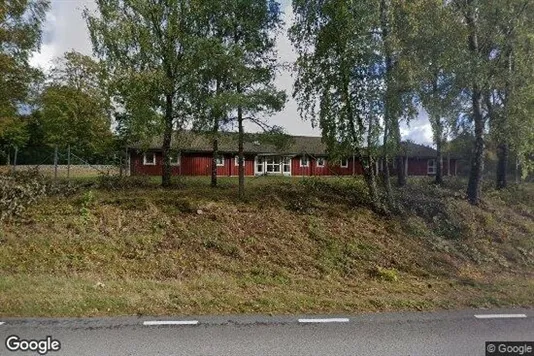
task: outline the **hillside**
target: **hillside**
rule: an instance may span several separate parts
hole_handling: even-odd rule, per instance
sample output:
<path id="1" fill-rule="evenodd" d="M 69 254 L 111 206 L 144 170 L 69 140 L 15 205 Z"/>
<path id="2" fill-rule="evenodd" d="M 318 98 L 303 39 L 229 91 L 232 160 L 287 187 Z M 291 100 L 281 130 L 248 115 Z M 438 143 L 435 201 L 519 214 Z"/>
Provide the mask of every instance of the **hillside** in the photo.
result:
<path id="1" fill-rule="evenodd" d="M 247 181 L 248 201 L 236 201 L 236 179 L 221 179 L 221 187 L 211 190 L 207 179 L 180 179 L 172 189 L 165 190 L 148 181 L 124 182 L 117 180 L 83 181 L 69 194 L 53 194 L 39 200 L 19 215 L 2 222 L 0 239 L 0 316 L 61 316 L 259 313 L 322 313 L 403 310 L 421 310 L 500 306 L 534 306 L 534 184 L 522 185 L 503 192 L 486 189 L 481 207 L 473 207 L 466 203 L 462 192 L 463 182 L 449 180 L 445 188 L 436 187 L 425 179 L 411 180 L 410 186 L 397 195 L 406 213 L 397 217 L 377 216 L 368 209 L 363 184 L 359 179 L 255 178 Z"/>

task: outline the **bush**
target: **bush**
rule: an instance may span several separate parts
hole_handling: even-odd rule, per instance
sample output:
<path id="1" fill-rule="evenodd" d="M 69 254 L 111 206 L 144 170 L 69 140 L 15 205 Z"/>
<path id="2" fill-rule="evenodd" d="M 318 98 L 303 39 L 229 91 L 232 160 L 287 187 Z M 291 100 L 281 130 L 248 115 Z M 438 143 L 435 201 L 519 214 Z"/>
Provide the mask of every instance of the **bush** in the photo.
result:
<path id="1" fill-rule="evenodd" d="M 44 176 L 35 170 L 4 174 L 0 174 L 0 221 L 5 220 L 8 216 L 19 215 L 30 205 L 45 196 L 68 196 L 74 194 L 79 190 L 80 186 L 71 182 L 59 180 L 55 181 L 50 178 Z"/>
<path id="2" fill-rule="evenodd" d="M 398 274 L 397 270 L 393 269 L 383 268 L 379 266 L 375 266 L 370 272 L 371 276 L 387 281 L 394 282 L 398 281 Z"/>
<path id="3" fill-rule="evenodd" d="M 19 215 L 31 204 L 35 202 L 40 198 L 46 195 L 47 191 L 47 181 L 43 176 L 35 172 L 22 172 L 6 175 L 0 175 L 0 222 L 12 215 Z"/>

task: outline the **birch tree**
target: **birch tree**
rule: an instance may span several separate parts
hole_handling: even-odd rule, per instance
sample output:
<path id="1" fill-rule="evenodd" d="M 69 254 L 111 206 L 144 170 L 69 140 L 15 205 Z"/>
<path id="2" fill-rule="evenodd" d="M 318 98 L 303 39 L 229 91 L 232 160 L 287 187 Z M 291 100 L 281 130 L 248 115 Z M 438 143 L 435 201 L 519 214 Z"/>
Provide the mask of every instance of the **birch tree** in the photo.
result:
<path id="1" fill-rule="evenodd" d="M 107 62 L 110 71 L 116 78 L 116 88 L 121 103 L 137 122 L 136 126 L 142 129 L 160 127 L 163 137 L 162 147 L 163 155 L 162 186 L 169 186 L 171 182 L 171 143 L 174 130 L 183 128 L 191 113 L 190 91 L 191 78 L 191 51 L 195 39 L 193 33 L 195 21 L 196 2 L 188 0 L 97 0 L 97 13 L 84 12 L 90 32 L 94 51 L 101 59 Z"/>
<path id="2" fill-rule="evenodd" d="M 208 97 L 207 104 L 214 133 L 218 130 L 220 125 L 227 123 L 236 124 L 238 131 L 239 183 L 239 198 L 243 198 L 245 193 L 244 188 L 244 148 L 245 132 L 244 123 L 248 121 L 266 131 L 279 130 L 268 123 L 268 116 L 273 113 L 282 109 L 286 100 L 286 93 L 275 88 L 274 81 L 279 65 L 276 58 L 276 38 L 282 26 L 280 4 L 272 0 L 257 0 L 251 1 L 226 0 L 215 2 L 206 1 L 201 7 L 207 11 L 208 31 L 202 42 L 206 51 L 197 51 L 201 57 L 199 62 L 204 68 L 203 73 L 205 92 Z M 218 149 L 214 140 L 214 153 Z"/>
<path id="3" fill-rule="evenodd" d="M 380 122 L 383 111 L 383 79 L 379 68 L 382 61 L 381 38 L 373 32 L 379 24 L 379 8 L 377 3 L 335 0 L 329 1 L 313 1 L 295 0 L 292 5 L 296 18 L 290 33 L 290 37 L 298 53 L 296 65 L 297 77 L 294 94 L 298 102 L 301 115 L 320 127 L 324 141 L 332 155 L 343 156 L 354 156 L 363 164 L 364 176 L 373 208 L 377 211 L 384 211 L 384 207 L 380 199 L 377 185 L 375 165 L 381 130 Z"/>

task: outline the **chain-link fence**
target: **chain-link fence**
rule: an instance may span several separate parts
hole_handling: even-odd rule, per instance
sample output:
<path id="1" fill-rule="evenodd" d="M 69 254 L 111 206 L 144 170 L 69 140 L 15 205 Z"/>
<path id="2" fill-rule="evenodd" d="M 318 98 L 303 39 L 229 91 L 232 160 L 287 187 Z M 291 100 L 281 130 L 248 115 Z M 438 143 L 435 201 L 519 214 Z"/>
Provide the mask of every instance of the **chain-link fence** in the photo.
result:
<path id="1" fill-rule="evenodd" d="M 69 148 L 50 148 L 46 147 L 36 152 L 33 150 L 30 157 L 24 150 L 12 149 L 6 156 L 4 165 L 0 165 L 0 173 L 14 172 L 28 170 L 36 170 L 43 174 L 57 178 L 75 178 L 92 177 L 102 175 L 128 175 L 127 161 L 123 156 L 119 155 L 108 160 L 115 163 L 110 164 L 97 164 L 91 163 L 86 159 L 75 153 Z"/>

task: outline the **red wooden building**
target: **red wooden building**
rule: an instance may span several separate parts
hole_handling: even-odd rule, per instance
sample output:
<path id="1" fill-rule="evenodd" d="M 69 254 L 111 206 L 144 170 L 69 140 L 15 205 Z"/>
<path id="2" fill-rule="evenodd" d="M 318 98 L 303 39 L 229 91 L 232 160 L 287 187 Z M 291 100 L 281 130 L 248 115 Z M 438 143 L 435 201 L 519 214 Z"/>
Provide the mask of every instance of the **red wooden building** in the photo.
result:
<path id="1" fill-rule="evenodd" d="M 265 175 L 308 176 L 350 175 L 360 175 L 364 172 L 361 163 L 350 156 L 340 160 L 329 160 L 326 148 L 320 137 L 300 136 L 292 136 L 282 145 L 263 143 L 253 140 L 245 143 L 245 172 L 246 176 Z M 183 132 L 173 137 L 173 150 L 172 163 L 173 175 L 196 176 L 211 176 L 212 146 L 212 140 L 205 135 Z M 129 166 L 131 175 L 162 175 L 162 151 L 160 142 L 154 142 L 144 146 L 140 144 L 129 148 Z M 435 175 L 437 166 L 436 151 L 430 147 L 406 142 L 403 146 L 408 175 L 415 176 Z M 219 153 L 217 160 L 217 175 L 222 176 L 238 176 L 237 142 L 235 133 L 222 133 L 218 139 Z M 444 175 L 456 175 L 457 159 L 445 156 L 441 162 Z M 378 171 L 382 170 L 383 164 L 378 161 L 377 166 Z M 392 165 L 391 172 L 395 172 L 396 167 Z"/>

